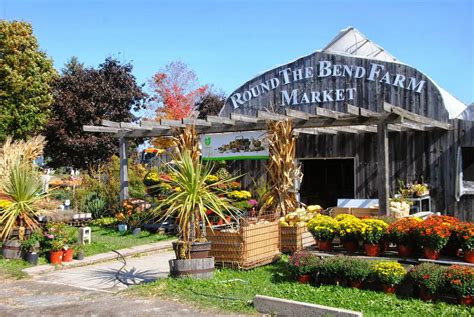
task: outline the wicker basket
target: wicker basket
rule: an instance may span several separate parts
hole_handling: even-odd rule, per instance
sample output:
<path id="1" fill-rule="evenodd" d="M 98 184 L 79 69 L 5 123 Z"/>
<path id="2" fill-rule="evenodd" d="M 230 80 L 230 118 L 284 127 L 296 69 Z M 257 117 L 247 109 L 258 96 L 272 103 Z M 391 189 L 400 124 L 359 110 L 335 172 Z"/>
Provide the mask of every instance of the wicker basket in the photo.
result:
<path id="1" fill-rule="evenodd" d="M 210 256 L 214 256 L 216 265 L 234 267 L 244 269 L 250 269 L 274 262 L 280 257 L 279 244 L 279 226 L 278 221 L 266 221 L 263 222 L 241 226 L 239 230 L 233 231 L 224 230 L 220 231 L 207 229 L 207 239 L 212 242 Z"/>
<path id="2" fill-rule="evenodd" d="M 302 227 L 301 226 L 291 227 L 284 227 L 280 226 L 280 248 L 281 252 L 290 253 L 301 250 L 305 248 L 316 244 L 315 240 L 311 233 L 308 231 L 306 226 Z"/>

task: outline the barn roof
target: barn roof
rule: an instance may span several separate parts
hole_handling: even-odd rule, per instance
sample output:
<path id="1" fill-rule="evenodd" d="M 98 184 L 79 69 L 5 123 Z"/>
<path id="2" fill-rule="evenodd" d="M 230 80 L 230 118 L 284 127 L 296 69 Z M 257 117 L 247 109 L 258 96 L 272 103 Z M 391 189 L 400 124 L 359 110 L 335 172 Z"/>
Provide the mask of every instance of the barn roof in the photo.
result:
<path id="1" fill-rule="evenodd" d="M 341 55 L 372 59 L 388 62 L 394 62 L 411 66 L 401 62 L 383 48 L 369 39 L 357 29 L 353 27 L 348 27 L 341 30 L 332 41 L 321 50 L 322 52 Z M 442 88 L 426 75 L 425 74 L 438 89 L 443 100 L 444 105 L 449 115 L 450 119 L 458 118 L 467 108 L 467 105 Z"/>

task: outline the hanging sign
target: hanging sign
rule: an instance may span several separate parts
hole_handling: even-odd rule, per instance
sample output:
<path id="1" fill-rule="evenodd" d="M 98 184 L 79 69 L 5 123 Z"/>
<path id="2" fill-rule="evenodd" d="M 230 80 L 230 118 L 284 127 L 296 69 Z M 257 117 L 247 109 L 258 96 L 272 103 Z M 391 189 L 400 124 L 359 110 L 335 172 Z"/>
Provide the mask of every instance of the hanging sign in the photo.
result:
<path id="1" fill-rule="evenodd" d="M 266 132 L 262 131 L 248 131 L 244 132 L 238 132 L 215 134 L 204 134 L 200 136 L 202 156 L 202 160 L 232 160 L 255 159 L 266 159 L 269 157 L 268 146 L 268 142 L 266 136 Z"/>

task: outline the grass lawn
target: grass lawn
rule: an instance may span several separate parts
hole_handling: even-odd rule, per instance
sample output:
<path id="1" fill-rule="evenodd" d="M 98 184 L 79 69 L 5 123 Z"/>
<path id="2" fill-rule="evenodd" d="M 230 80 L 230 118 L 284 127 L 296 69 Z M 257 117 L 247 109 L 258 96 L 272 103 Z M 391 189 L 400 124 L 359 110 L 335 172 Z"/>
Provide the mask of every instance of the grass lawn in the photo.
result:
<path id="1" fill-rule="evenodd" d="M 190 301 L 203 308 L 209 308 L 242 313 L 256 313 L 251 303 L 256 294 L 271 296 L 360 311 L 366 316 L 474 316 L 474 309 L 458 305 L 453 305 L 442 302 L 428 303 L 412 298 L 401 298 L 383 293 L 336 286 L 313 286 L 306 284 L 299 284 L 284 274 L 285 261 L 248 271 L 243 271 L 228 269 L 216 270 L 214 279 L 209 280 L 177 279 L 165 278 L 152 283 L 136 287 L 130 292 L 143 296 L 164 296 L 169 298 Z"/>
<path id="2" fill-rule="evenodd" d="M 150 233 L 146 231 L 142 231 L 139 235 L 135 236 L 129 232 L 121 233 L 114 229 L 110 228 L 105 228 L 92 226 L 92 242 L 90 245 L 86 245 L 84 251 L 86 256 L 90 256 L 96 254 L 108 252 L 112 250 L 117 250 L 150 243 L 172 239 L 174 237 L 170 236 Z M 22 260 L 7 260 L 0 256 L 0 275 L 16 278 L 21 278 L 27 276 L 21 270 L 30 266 L 28 263 Z M 48 263 L 46 254 L 39 259 L 39 264 L 44 264 Z"/>

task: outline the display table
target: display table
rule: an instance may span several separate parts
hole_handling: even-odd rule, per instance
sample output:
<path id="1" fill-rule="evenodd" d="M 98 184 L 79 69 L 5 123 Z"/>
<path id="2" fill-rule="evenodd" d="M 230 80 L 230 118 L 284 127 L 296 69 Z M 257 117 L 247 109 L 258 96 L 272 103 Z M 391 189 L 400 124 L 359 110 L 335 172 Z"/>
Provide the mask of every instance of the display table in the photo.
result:
<path id="1" fill-rule="evenodd" d="M 426 195 L 426 196 L 419 197 L 407 198 L 407 200 L 411 201 L 414 203 L 412 207 L 410 209 L 410 214 L 413 214 L 419 212 L 425 211 L 432 212 L 431 207 L 431 197 L 430 195 Z M 423 209 L 423 202 L 426 201 L 427 201 L 428 209 Z"/>

